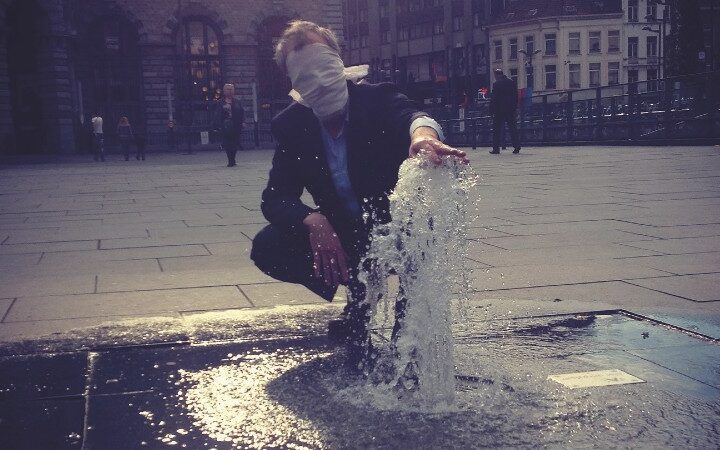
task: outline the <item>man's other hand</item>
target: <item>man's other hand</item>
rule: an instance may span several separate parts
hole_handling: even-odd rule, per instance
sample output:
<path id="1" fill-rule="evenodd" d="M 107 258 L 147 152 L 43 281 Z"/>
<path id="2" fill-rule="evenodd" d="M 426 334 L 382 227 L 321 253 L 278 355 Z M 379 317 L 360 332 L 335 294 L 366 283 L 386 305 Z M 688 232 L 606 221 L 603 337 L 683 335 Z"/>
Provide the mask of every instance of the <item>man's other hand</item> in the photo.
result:
<path id="1" fill-rule="evenodd" d="M 419 127 L 413 131 L 409 151 L 409 157 L 414 157 L 422 153 L 427 154 L 430 160 L 437 165 L 442 164 L 441 156 L 448 155 L 459 159 L 464 163 L 470 163 L 465 152 L 444 144 L 438 138 L 437 134 L 433 128 L 429 127 Z"/>
<path id="2" fill-rule="evenodd" d="M 349 276 L 347 261 L 347 256 L 337 235 L 334 229 L 326 217 L 319 213 L 310 213 L 303 221 L 308 230 L 310 244 L 314 260 L 313 267 L 315 276 L 324 280 L 327 285 L 335 287 L 341 284 L 347 284 Z"/>

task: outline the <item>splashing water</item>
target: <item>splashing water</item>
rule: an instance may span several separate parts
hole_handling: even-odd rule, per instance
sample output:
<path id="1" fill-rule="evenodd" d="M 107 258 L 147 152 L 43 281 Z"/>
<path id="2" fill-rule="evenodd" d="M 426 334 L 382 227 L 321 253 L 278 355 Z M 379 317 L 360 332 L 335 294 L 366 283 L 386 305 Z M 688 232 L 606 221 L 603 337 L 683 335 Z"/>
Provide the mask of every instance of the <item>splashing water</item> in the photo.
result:
<path id="1" fill-rule="evenodd" d="M 479 198 L 473 192 L 479 178 L 471 167 L 446 157 L 441 165 L 436 166 L 425 157 L 407 159 L 400 168 L 397 186 L 389 198 L 392 220 L 389 224 L 375 227 L 367 257 L 372 262 L 370 272 L 361 271 L 360 280 L 367 285 L 366 299 L 370 304 L 374 327 L 387 325 L 391 301 L 405 301 L 404 317 L 400 314 L 393 334 L 390 355 L 396 371 L 392 381 L 377 386 L 402 397 L 411 397 L 414 405 L 421 407 L 453 404 L 455 392 L 454 368 L 451 327 L 451 303 L 452 299 L 467 300 L 470 290 L 470 275 L 466 265 L 466 231 L 469 207 Z M 398 299 L 388 296 L 388 275 L 395 273 L 399 279 Z"/>

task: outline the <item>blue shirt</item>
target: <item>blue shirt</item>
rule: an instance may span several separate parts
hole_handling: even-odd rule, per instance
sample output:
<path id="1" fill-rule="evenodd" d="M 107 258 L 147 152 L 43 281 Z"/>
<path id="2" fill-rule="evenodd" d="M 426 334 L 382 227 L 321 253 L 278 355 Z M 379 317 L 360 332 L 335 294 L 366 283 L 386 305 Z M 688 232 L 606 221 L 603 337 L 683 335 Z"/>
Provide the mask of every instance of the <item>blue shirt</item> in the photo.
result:
<path id="1" fill-rule="evenodd" d="M 323 125 L 320 126 L 324 147 L 326 157 L 333 182 L 337 192 L 345 207 L 353 216 L 358 217 L 362 214 L 362 210 L 353 191 L 348 172 L 347 161 L 347 143 L 345 134 L 348 118 L 347 119 L 337 138 L 333 138 Z M 442 129 L 438 123 L 430 117 L 422 116 L 414 120 L 410 127 L 410 135 L 417 127 L 426 126 L 434 128 L 442 142 L 444 138 Z"/>
<path id="2" fill-rule="evenodd" d="M 337 192 L 349 213 L 357 218 L 362 214 L 362 210 L 353 191 L 348 172 L 347 161 L 347 145 L 346 136 L 343 128 L 340 132 L 337 138 L 333 138 L 324 126 L 320 126 L 324 147 L 326 157 L 331 176 Z"/>

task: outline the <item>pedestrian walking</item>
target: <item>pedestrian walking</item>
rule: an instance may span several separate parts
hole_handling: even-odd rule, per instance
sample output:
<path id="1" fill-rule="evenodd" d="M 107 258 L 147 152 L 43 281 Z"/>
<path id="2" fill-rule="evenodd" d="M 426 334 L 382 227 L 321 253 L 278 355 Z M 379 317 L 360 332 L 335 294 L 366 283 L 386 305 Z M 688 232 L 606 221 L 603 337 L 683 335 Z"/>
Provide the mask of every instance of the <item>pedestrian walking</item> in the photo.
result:
<path id="1" fill-rule="evenodd" d="M 493 119 L 493 149 L 489 152 L 492 154 L 500 154 L 501 139 L 504 142 L 503 131 L 506 124 L 514 147 L 513 153 L 518 154 L 521 150 L 518 134 L 516 121 L 517 111 L 517 88 L 515 82 L 504 75 L 501 69 L 496 69 L 494 73 L 496 80 L 493 84 L 492 95 L 490 105 L 490 109 Z M 506 145 L 502 142 L 503 149 Z"/>
<path id="2" fill-rule="evenodd" d="M 117 135 L 123 151 L 125 161 L 129 160 L 130 147 L 133 142 L 134 138 L 132 128 L 127 117 L 123 116 L 120 120 L 118 124 L 117 131 Z"/>
<path id="3" fill-rule="evenodd" d="M 275 59 L 291 79 L 293 90 L 290 94 L 295 101 L 272 120 L 272 132 L 277 143 L 267 186 L 262 195 L 261 209 L 269 224 L 254 237 L 251 256 L 258 268 L 275 279 L 302 285 L 330 302 L 340 284 L 347 286 L 350 294 L 344 317 L 338 321 L 348 337 L 349 365 L 356 368 L 367 360 L 370 347 L 367 330 L 368 304 L 364 302 L 365 286 L 358 278 L 358 265 L 366 251 L 373 224 L 390 222 L 388 193 L 392 191 L 398 179 L 398 170 L 403 161 L 424 152 L 433 162 L 440 163 L 440 155 L 449 155 L 466 161 L 466 153 L 442 144 L 442 128 L 390 83 L 374 84 L 357 83 L 343 65 L 338 42 L 333 31 L 305 21 L 293 21 L 280 38 L 276 48 Z M 309 192 L 318 208 L 311 208 L 300 200 L 304 189 Z M 395 317 L 403 315 L 401 305 Z"/>
<path id="4" fill-rule="evenodd" d="M 144 128 L 140 127 L 135 133 L 135 143 L 137 148 L 136 161 L 142 159 L 144 162 L 145 158 L 146 137 Z"/>
<path id="5" fill-rule="evenodd" d="M 236 153 L 240 146 L 240 138 L 244 120 L 244 111 L 239 100 L 235 98 L 235 88 L 233 84 L 228 83 L 223 86 L 223 97 L 216 106 L 213 121 L 213 128 L 221 134 L 222 144 L 222 148 L 226 153 L 228 161 L 227 167 L 232 167 L 236 166 Z"/>
<path id="6" fill-rule="evenodd" d="M 172 120 L 168 120 L 167 125 L 166 132 L 167 140 L 167 144 L 170 150 L 175 153 L 178 151 L 177 139 L 175 122 Z"/>
<path id="7" fill-rule="evenodd" d="M 99 113 L 95 113 L 91 120 L 93 132 L 94 161 L 100 160 L 104 162 L 105 161 L 104 150 L 103 120 Z"/>

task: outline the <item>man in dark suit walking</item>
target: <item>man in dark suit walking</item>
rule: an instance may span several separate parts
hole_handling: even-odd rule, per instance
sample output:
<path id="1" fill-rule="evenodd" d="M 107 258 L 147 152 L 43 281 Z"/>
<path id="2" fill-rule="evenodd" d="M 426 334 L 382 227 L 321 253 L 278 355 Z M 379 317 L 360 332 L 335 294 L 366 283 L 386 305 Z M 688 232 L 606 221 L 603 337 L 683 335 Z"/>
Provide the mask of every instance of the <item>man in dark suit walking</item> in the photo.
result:
<path id="1" fill-rule="evenodd" d="M 214 112 L 213 124 L 215 129 L 220 132 L 222 140 L 222 146 L 227 156 L 228 162 L 227 166 L 232 167 L 236 166 L 236 154 L 240 146 L 240 138 L 244 120 L 244 111 L 239 100 L 235 98 L 235 88 L 233 84 L 228 83 L 223 86 L 223 97 L 218 103 Z"/>
<path id="2" fill-rule="evenodd" d="M 345 324 L 347 328 L 350 364 L 362 363 L 366 357 L 368 306 L 364 303 L 365 287 L 358 279 L 358 266 L 367 248 L 370 231 L 375 223 L 387 223 L 390 219 L 388 195 L 397 182 L 399 167 L 405 159 L 424 153 L 438 165 L 445 154 L 467 161 L 465 153 L 441 143 L 442 131 L 439 125 L 391 84 L 356 84 L 339 56 L 340 49 L 334 33 L 311 22 L 293 21 L 277 43 L 275 58 L 280 67 L 289 75 L 293 88 L 291 95 L 295 101 L 273 119 L 271 126 L 277 144 L 267 186 L 262 195 L 262 211 L 270 224 L 258 233 L 253 242 L 251 257 L 263 272 L 281 281 L 301 284 L 330 302 L 340 284 L 347 286 L 349 293 Z M 310 193 L 317 207 L 313 208 L 302 203 L 300 199 L 304 189 Z"/>
<path id="3" fill-rule="evenodd" d="M 517 105 L 517 88 L 515 82 L 504 75 L 501 69 L 496 69 L 494 73 L 496 80 L 493 84 L 490 106 L 490 111 L 493 117 L 493 150 L 489 153 L 494 154 L 500 154 L 500 144 L 503 128 L 507 124 L 514 149 L 513 153 L 518 154 L 520 150 L 520 144 L 516 125 Z"/>

